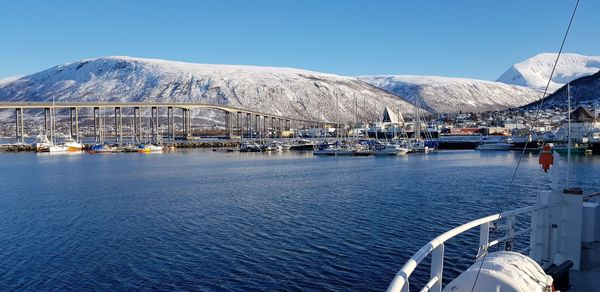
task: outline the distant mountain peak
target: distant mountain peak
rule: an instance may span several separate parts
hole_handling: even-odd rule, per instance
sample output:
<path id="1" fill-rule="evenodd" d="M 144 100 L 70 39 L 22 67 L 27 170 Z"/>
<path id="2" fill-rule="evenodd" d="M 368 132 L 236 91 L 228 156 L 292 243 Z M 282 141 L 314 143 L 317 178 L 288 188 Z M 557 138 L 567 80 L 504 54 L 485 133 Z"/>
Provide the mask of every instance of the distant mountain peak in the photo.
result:
<path id="1" fill-rule="evenodd" d="M 496 80 L 504 83 L 528 87 L 540 91 L 544 90 L 550 77 L 557 55 L 556 53 L 541 53 L 525 60 L 519 63 L 513 65 Z M 600 56 L 587 56 L 571 53 L 562 53 L 555 71 L 549 86 L 548 93 L 552 93 L 567 83 L 575 79 L 593 74 L 600 71 Z"/>
<path id="2" fill-rule="evenodd" d="M 359 77 L 362 80 L 404 98 L 410 102 L 433 112 L 480 112 L 490 110 L 497 110 L 521 106 L 541 98 L 540 93 L 528 88 L 490 81 L 465 78 L 458 78 L 434 76 L 394 75 L 376 75 Z"/>

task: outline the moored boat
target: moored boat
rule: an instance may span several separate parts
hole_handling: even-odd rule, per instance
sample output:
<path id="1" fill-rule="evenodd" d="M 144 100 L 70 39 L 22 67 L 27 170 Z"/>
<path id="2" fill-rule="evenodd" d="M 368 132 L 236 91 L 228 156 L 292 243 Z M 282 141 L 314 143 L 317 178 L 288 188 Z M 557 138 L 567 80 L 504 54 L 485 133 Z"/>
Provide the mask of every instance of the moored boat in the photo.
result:
<path id="1" fill-rule="evenodd" d="M 294 144 L 289 147 L 289 150 L 302 151 L 315 150 L 315 143 L 305 139 L 298 139 Z"/>
<path id="2" fill-rule="evenodd" d="M 584 144 L 575 144 L 571 146 L 571 154 L 586 154 L 589 148 L 590 149 L 591 149 L 588 145 Z M 563 155 L 568 154 L 569 150 L 567 145 L 558 145 L 553 147 L 554 151 L 555 151 Z"/>
<path id="3" fill-rule="evenodd" d="M 55 153 L 60 152 L 66 152 L 68 151 L 68 147 L 64 145 L 60 144 L 53 144 L 48 147 L 48 151 L 47 152 Z"/>
<path id="4" fill-rule="evenodd" d="M 93 153 L 113 153 L 114 151 L 114 147 L 111 146 L 106 144 L 98 144 L 91 146 L 88 151 L 88 152 Z"/>
<path id="5" fill-rule="evenodd" d="M 78 142 L 71 138 L 68 138 L 63 141 L 64 146 L 68 148 L 66 149 L 69 151 L 82 151 L 84 147 L 84 146 L 82 143 Z"/>
<path id="6" fill-rule="evenodd" d="M 498 142 L 495 141 L 489 142 L 486 141 L 481 144 L 477 146 L 476 150 L 481 150 L 500 151 L 504 151 L 509 150 L 514 147 L 514 144 L 509 139 L 505 139 L 504 141 Z"/>
<path id="7" fill-rule="evenodd" d="M 389 156 L 406 154 L 411 150 L 408 148 L 402 147 L 402 146 L 398 144 L 387 143 L 385 144 L 377 144 L 372 147 L 373 151 L 373 155 L 378 156 Z"/>
<path id="8" fill-rule="evenodd" d="M 261 146 L 259 144 L 252 142 L 243 142 L 239 147 L 239 151 L 242 152 L 261 152 L 262 150 Z"/>
<path id="9" fill-rule="evenodd" d="M 411 151 L 409 152 L 420 153 L 429 153 L 429 152 L 434 150 L 427 145 L 425 141 L 419 139 L 419 140 L 412 141 L 409 145 Z"/>
<path id="10" fill-rule="evenodd" d="M 41 134 L 36 137 L 36 141 L 33 144 L 37 152 L 48 152 L 49 148 L 52 144 L 51 142 L 46 135 L 41 135 Z"/>
<path id="11" fill-rule="evenodd" d="M 157 152 L 161 152 L 163 151 L 163 147 L 159 145 L 149 144 L 141 144 L 139 147 L 138 152 L 141 153 L 148 153 Z"/>

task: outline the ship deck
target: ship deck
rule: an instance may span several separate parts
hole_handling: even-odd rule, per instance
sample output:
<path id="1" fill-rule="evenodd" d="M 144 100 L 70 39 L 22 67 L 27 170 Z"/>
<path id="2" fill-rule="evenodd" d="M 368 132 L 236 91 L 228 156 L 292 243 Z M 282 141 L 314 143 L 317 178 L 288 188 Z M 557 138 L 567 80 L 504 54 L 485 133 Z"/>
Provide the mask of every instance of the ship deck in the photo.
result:
<path id="1" fill-rule="evenodd" d="M 581 264 L 581 271 L 570 271 L 570 282 L 571 286 L 569 290 L 574 292 L 593 291 L 600 291 L 600 242 L 595 242 L 587 246 L 582 249 Z"/>

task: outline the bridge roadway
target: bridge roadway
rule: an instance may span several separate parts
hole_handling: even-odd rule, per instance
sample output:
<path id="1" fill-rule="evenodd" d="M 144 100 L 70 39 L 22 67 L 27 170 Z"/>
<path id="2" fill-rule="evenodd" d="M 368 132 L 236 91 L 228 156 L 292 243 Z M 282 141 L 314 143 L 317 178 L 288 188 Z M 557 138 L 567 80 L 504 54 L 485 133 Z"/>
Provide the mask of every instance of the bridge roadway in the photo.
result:
<path id="1" fill-rule="evenodd" d="M 242 113 L 254 115 L 271 118 L 281 119 L 312 124 L 324 123 L 321 121 L 307 119 L 289 118 L 281 116 L 244 109 L 223 105 L 200 103 L 175 103 L 153 102 L 54 102 L 0 102 L 0 109 L 27 109 L 70 108 L 136 108 L 134 107 L 143 108 L 164 108 L 195 109 L 214 109 L 232 113 Z M 341 124 L 330 122 L 326 122 L 329 124 L 341 125 Z"/>
<path id="2" fill-rule="evenodd" d="M 290 129 L 290 121 L 310 127 L 323 127 L 326 122 L 315 120 L 293 118 L 223 105 L 202 103 L 175 103 L 153 102 L 21 102 L 0 102 L 0 109 L 15 109 L 16 141 L 23 141 L 24 133 L 24 109 L 44 109 L 45 117 L 44 129 L 52 135 L 55 116 L 52 112 L 56 109 L 69 109 L 71 136 L 79 140 L 79 122 L 78 111 L 82 108 L 93 108 L 94 132 L 97 141 L 103 138 L 103 124 L 100 109 L 114 108 L 115 126 L 114 124 L 116 141 L 122 141 L 123 132 L 122 113 L 122 108 L 133 108 L 133 127 L 134 137 L 142 141 L 142 108 L 151 109 L 152 126 L 151 126 L 152 136 L 158 139 L 159 125 L 159 108 L 167 108 L 167 134 L 174 139 L 175 135 L 175 118 L 174 109 L 182 109 L 183 135 L 191 138 L 191 109 L 213 109 L 225 112 L 225 124 L 230 136 L 233 136 L 235 127 L 243 135 L 245 121 L 247 131 L 260 130 L 262 125 L 263 131 L 268 132 L 268 125 L 270 119 L 271 129 L 281 131 Z M 343 124 L 327 122 L 337 127 Z"/>

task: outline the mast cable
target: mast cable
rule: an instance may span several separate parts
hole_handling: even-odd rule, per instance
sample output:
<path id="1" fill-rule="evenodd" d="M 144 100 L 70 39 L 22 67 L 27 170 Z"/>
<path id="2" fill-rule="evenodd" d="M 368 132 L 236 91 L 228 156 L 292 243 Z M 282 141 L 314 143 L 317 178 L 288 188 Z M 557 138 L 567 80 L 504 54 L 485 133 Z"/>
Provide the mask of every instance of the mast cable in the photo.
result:
<path id="1" fill-rule="evenodd" d="M 547 96 L 548 89 L 551 82 L 560 57 L 561 55 L 573 21 L 579 4 L 580 0 L 577 0 L 572 13 L 566 30 L 558 53 L 550 75 L 542 96 L 541 100 L 537 109 L 535 118 L 534 123 L 532 128 L 535 129 L 539 120 L 540 113 L 542 109 L 545 99 Z M 499 209 L 502 210 L 506 203 L 511 189 L 513 185 L 519 168 L 526 151 L 529 139 L 527 139 L 518 160 L 509 185 L 508 185 L 504 199 L 501 204 Z M 471 290 L 473 292 L 474 290 L 486 257 L 488 254 L 486 246 L 483 252 L 483 256 L 474 281 Z M 542 134 L 542 143 L 544 142 Z"/>

